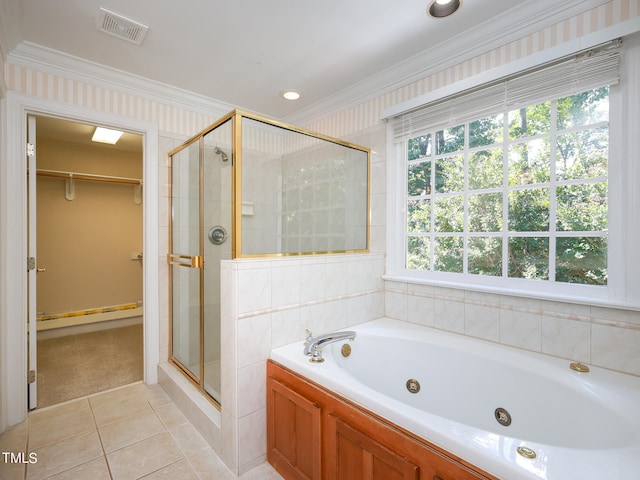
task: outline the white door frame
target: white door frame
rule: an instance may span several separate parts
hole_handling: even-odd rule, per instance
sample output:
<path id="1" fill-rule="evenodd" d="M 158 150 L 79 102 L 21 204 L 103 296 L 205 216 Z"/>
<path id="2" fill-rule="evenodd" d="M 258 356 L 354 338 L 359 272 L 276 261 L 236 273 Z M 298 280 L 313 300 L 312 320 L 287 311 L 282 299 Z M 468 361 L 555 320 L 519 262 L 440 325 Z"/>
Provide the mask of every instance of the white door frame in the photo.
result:
<path id="1" fill-rule="evenodd" d="M 6 99 L 6 156 L 0 167 L 0 187 L 5 191 L 3 197 L 8 200 L 0 205 L 0 229 L 4 237 L 0 243 L 0 259 L 1 265 L 0 296 L 3 300 L 0 310 L 0 356 L 0 383 L 3 423 L 13 425 L 25 420 L 27 412 L 27 272 L 26 268 L 27 250 L 26 129 L 28 114 L 50 116 L 88 123 L 110 126 L 143 135 L 143 248 L 144 256 L 143 269 L 144 381 L 148 384 L 157 383 L 157 367 L 159 359 L 159 293 L 158 270 L 159 247 L 158 234 L 158 125 L 150 122 L 66 104 L 8 91 Z"/>
<path id="2" fill-rule="evenodd" d="M 37 206 L 36 183 L 37 147 L 36 116 L 27 115 L 27 144 L 36 146 L 33 153 L 27 157 L 26 161 L 28 165 L 27 184 L 27 209 L 28 213 L 27 232 L 27 254 L 29 258 L 37 258 Z M 28 284 L 27 291 L 28 310 L 27 314 L 28 322 L 28 370 L 35 372 L 34 381 L 27 386 L 28 404 L 28 409 L 37 408 L 37 312 L 37 264 L 27 269 Z"/>

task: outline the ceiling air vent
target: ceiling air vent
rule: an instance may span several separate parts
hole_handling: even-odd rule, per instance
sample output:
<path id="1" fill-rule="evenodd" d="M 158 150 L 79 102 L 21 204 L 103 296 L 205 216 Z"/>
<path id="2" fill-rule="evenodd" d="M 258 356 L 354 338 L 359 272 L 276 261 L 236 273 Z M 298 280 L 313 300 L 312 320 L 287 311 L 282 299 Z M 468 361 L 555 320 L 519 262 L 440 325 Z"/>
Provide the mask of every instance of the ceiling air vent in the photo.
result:
<path id="1" fill-rule="evenodd" d="M 98 30 L 115 36 L 140 46 L 149 28 L 145 25 L 104 9 L 100 6 L 100 11 L 96 22 Z"/>

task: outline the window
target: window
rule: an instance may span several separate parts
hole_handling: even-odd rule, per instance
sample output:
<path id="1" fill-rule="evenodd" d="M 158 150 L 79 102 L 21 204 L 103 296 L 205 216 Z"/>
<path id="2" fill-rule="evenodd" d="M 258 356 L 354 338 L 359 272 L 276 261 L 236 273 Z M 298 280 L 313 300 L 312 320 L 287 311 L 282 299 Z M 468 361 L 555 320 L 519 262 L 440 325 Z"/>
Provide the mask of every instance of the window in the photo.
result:
<path id="1" fill-rule="evenodd" d="M 543 102 L 427 132 L 407 140 L 406 205 L 406 269 L 421 270 L 599 285 L 607 284 L 607 169 L 609 145 L 608 125 L 609 103 L 608 87 L 603 87 Z"/>
<path id="2" fill-rule="evenodd" d="M 446 96 L 433 92 L 386 110 L 390 147 L 389 165 L 388 246 L 386 279 L 627 308 L 640 308 L 640 261 L 638 213 L 640 209 L 640 164 L 637 157 L 640 150 L 638 94 L 640 87 L 640 33 L 617 42 L 521 72 L 490 80 L 483 85 L 471 78 L 457 94 L 452 87 L 445 87 Z"/>

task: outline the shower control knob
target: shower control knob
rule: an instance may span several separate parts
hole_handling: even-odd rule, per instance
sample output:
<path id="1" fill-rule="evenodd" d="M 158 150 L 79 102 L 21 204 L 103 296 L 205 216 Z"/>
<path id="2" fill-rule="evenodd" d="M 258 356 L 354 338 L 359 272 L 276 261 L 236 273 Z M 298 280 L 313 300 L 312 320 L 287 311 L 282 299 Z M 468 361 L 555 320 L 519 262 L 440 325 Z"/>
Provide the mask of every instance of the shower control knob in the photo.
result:
<path id="1" fill-rule="evenodd" d="M 224 227 L 220 226 L 213 226 L 208 232 L 208 237 L 211 243 L 215 245 L 219 245 L 223 244 L 226 240 L 228 235 Z"/>

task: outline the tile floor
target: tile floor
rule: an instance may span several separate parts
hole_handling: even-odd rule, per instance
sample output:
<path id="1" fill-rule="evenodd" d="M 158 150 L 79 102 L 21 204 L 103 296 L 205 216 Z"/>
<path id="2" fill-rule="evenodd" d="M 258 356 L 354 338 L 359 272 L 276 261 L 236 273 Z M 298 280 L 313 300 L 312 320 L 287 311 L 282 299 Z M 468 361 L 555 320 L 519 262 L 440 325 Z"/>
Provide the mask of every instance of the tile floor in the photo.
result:
<path id="1" fill-rule="evenodd" d="M 156 480 L 160 479 L 183 480 L 227 480 L 236 478 L 226 467 L 193 426 L 158 385 L 146 386 L 142 382 L 32 412 L 25 421 L 0 435 L 0 452 L 28 452 L 24 463 L 7 463 L 8 455 L 0 454 L 0 480 L 49 479 L 54 480 L 108 480 L 135 479 Z M 245 480 L 276 480 L 281 478 L 270 465 L 265 463 L 238 478 Z M 28 463 L 29 453 L 37 453 L 37 463 Z"/>

